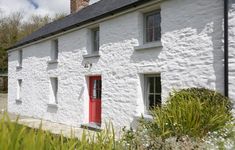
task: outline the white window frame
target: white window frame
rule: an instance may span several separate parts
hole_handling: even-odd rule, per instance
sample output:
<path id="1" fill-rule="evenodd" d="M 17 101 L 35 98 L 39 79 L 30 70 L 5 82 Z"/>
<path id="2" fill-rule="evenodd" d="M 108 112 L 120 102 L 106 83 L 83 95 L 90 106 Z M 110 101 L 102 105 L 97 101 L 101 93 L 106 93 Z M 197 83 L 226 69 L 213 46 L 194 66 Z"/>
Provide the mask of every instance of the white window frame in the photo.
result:
<path id="1" fill-rule="evenodd" d="M 161 81 L 161 74 L 159 73 L 157 74 L 145 74 L 144 77 L 144 101 L 145 109 L 145 113 L 148 114 L 150 113 L 149 106 L 149 100 L 148 96 L 150 95 L 149 90 L 148 79 L 151 77 L 155 77 L 153 78 L 158 77 L 160 77 L 160 80 Z M 162 93 L 163 92 L 159 93 L 155 93 L 155 92 L 151 94 L 156 95 L 160 95 L 158 96 L 162 97 Z M 160 82 L 161 90 L 162 91 L 162 86 Z M 161 98 L 161 102 L 162 104 L 162 100 Z"/>

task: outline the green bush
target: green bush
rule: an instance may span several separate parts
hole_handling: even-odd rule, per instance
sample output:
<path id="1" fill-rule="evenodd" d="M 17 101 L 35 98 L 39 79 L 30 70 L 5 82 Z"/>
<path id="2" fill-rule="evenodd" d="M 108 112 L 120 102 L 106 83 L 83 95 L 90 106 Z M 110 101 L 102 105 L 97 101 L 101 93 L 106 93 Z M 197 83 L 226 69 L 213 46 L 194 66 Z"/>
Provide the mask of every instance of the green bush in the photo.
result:
<path id="1" fill-rule="evenodd" d="M 212 132 L 217 131 L 221 129 L 225 126 L 227 122 L 232 120 L 231 108 L 232 106 L 230 100 L 219 93 L 205 89 L 201 89 L 193 88 L 189 89 L 178 91 L 180 92 L 175 92 L 170 96 L 166 105 L 161 107 L 155 108 L 152 113 L 154 120 L 151 122 L 143 123 L 150 131 L 151 136 L 155 136 L 159 137 L 166 138 L 173 136 L 179 137 L 187 135 L 191 137 L 198 137 L 200 138 L 206 136 L 208 132 Z"/>
<path id="2" fill-rule="evenodd" d="M 135 133 L 128 131 L 124 132 L 126 133 L 123 139 L 129 139 L 126 143 L 138 143 L 134 146 L 141 148 L 139 145 L 146 145 L 145 149 L 159 149 L 166 148 L 167 144 L 166 144 L 169 139 L 176 138 L 175 140 L 179 142 L 186 138 L 190 138 L 192 143 L 205 137 L 210 133 L 221 131 L 228 126 L 230 126 L 233 119 L 231 112 L 232 105 L 229 99 L 218 93 L 214 91 L 206 89 L 191 88 L 172 93 L 169 97 L 167 103 L 161 107 L 157 107 L 152 110 L 153 121 L 148 121 L 143 118 L 140 121 L 140 125 Z M 141 134 L 141 138 L 137 137 Z"/>

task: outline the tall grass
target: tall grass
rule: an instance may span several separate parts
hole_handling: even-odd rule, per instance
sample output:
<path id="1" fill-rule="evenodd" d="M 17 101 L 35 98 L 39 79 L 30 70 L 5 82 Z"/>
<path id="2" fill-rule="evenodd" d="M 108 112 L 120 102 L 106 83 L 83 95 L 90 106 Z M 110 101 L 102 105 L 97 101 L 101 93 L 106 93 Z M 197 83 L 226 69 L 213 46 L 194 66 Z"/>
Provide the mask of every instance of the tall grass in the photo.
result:
<path id="1" fill-rule="evenodd" d="M 75 138 L 72 134 L 70 138 L 61 135 L 55 135 L 47 131 L 43 131 L 41 127 L 38 129 L 34 129 L 21 125 L 16 122 L 12 122 L 6 114 L 5 114 L 0 121 L 0 149 L 3 150 L 75 150 L 73 149 L 80 150 L 107 150 L 122 149 L 120 144 L 115 141 L 115 134 L 113 128 L 111 124 L 107 126 L 106 130 L 92 134 L 84 130 L 83 134 L 81 139 Z"/>

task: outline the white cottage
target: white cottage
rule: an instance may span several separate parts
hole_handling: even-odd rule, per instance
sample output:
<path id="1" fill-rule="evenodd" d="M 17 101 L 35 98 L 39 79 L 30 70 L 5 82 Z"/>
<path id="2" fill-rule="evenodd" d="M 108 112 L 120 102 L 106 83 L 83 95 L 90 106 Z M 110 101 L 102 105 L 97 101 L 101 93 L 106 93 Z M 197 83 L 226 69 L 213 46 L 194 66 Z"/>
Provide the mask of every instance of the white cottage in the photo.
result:
<path id="1" fill-rule="evenodd" d="M 17 114 L 39 118 L 59 123 L 75 126 L 86 125 L 96 127 L 103 127 L 105 122 L 112 121 L 116 127 L 129 126 L 142 114 L 148 118 L 149 107 L 163 104 L 172 90 L 193 87 L 203 87 L 219 91 L 234 100 L 235 96 L 235 0 L 102 0 L 98 1 L 80 0 L 71 0 L 71 14 L 64 18 L 47 25 L 25 38 L 9 49 L 9 84 L 8 111 Z"/>

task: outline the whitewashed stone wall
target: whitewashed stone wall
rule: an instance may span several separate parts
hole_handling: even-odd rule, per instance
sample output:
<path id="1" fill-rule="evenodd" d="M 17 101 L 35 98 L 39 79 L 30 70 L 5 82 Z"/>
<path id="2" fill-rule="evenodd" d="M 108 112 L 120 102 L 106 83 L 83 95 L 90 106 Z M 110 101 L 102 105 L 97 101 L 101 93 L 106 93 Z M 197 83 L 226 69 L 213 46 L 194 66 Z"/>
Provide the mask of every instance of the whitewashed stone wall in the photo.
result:
<path id="1" fill-rule="evenodd" d="M 164 102 L 172 90 L 191 87 L 204 87 L 223 92 L 223 2 L 220 0 L 169 0 L 161 3 L 162 29 L 162 43 L 163 47 L 153 49 L 138 51 L 134 50 L 134 46 L 142 45 L 143 33 L 143 26 L 142 10 L 129 13 L 100 23 L 100 58 L 94 58 L 84 59 L 83 55 L 87 53 L 87 48 L 89 44 L 88 29 L 84 29 L 63 35 L 59 37 L 59 61 L 58 65 L 48 65 L 47 63 L 50 59 L 50 41 L 38 43 L 23 49 L 23 67 L 21 71 L 16 71 L 17 59 L 17 52 L 11 52 L 9 55 L 9 94 L 8 111 L 37 118 L 43 118 L 49 120 L 74 126 L 78 126 L 82 123 L 87 123 L 89 115 L 87 81 L 87 77 L 91 75 L 102 75 L 102 122 L 108 121 L 112 121 L 115 126 L 128 126 L 135 121 L 135 116 L 139 116 L 144 113 L 143 88 L 143 74 L 154 73 L 161 73 L 162 83 L 162 97 Z M 49 97 L 49 77 L 58 76 L 59 83 L 58 98 L 58 109 L 48 107 Z M 17 79 L 23 79 L 22 100 L 22 104 L 15 103 L 16 95 L 16 89 Z M 93 64 L 90 69 L 83 67 L 88 62 Z"/>
<path id="2" fill-rule="evenodd" d="M 235 0 L 230 0 L 229 11 L 229 89 L 230 97 L 233 98 L 235 104 Z M 234 115 L 235 113 L 235 107 L 234 109 Z"/>

